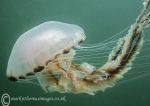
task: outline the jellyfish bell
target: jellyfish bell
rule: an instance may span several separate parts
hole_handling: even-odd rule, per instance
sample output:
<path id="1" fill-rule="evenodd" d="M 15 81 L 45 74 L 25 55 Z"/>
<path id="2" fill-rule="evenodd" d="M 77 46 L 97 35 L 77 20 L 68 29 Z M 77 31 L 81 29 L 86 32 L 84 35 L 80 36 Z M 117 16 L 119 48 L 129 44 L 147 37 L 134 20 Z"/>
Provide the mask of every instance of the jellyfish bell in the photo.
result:
<path id="1" fill-rule="evenodd" d="M 10 56 L 7 68 L 7 73 L 6 73 L 8 78 L 13 81 L 17 81 L 19 79 L 26 79 L 26 77 L 33 75 L 38 72 L 42 71 L 50 61 L 52 61 L 60 54 L 68 54 L 66 53 L 75 46 L 77 46 L 81 41 L 85 40 L 85 36 L 84 32 L 82 28 L 76 25 L 59 22 L 53 21 L 50 21 L 43 23 L 35 27 L 21 35 L 17 40 L 14 46 Z"/>

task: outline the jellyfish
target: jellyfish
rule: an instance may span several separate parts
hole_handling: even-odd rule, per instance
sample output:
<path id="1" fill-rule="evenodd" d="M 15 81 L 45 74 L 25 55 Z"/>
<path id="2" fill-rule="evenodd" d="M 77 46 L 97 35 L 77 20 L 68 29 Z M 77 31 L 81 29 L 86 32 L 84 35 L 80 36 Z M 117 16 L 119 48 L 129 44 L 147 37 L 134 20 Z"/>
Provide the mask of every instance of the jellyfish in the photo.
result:
<path id="1" fill-rule="evenodd" d="M 28 82 L 32 80 L 37 80 L 38 84 L 41 86 L 44 91 L 48 92 L 71 93 L 77 94 L 84 93 L 88 94 L 93 95 L 98 91 L 103 91 L 107 88 L 114 86 L 116 82 L 122 78 L 124 74 L 128 72 L 131 68 L 132 64 L 136 57 L 139 53 L 144 41 L 144 29 L 148 28 L 150 23 L 150 12 L 148 11 L 148 7 L 150 3 L 150 0 L 146 0 L 143 4 L 144 6 L 141 12 L 135 22 L 129 27 L 124 30 L 128 30 L 127 34 L 119 39 L 119 40 L 106 43 L 103 45 L 103 43 L 93 44 L 94 45 L 88 44 L 84 45 L 83 42 L 86 38 L 85 32 L 80 26 L 56 21 L 48 21 L 41 24 L 31 29 L 20 36 L 16 42 L 12 50 L 8 63 L 6 74 L 9 80 L 16 82 Z M 117 42 L 116 45 L 110 53 L 106 62 L 101 66 L 97 67 L 85 61 L 78 63 L 77 60 L 86 60 L 86 56 L 91 56 L 88 52 L 92 50 L 99 51 L 103 46 L 106 49 L 104 46 L 113 42 Z M 78 51 L 83 53 L 83 56 L 78 56 Z M 99 54 L 92 54 L 93 56 L 96 55 L 100 56 L 100 52 Z M 88 55 L 84 55 L 85 52 Z M 112 38 L 108 39 L 111 40 Z M 99 59 L 98 57 L 95 58 Z"/>

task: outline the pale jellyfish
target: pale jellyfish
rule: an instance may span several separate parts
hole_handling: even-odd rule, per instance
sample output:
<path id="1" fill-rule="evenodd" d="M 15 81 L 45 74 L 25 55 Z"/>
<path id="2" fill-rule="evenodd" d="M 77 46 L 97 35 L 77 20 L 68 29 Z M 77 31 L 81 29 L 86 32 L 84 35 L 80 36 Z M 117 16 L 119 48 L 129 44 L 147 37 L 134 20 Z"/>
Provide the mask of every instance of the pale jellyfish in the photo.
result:
<path id="1" fill-rule="evenodd" d="M 123 77 L 124 74 L 130 69 L 132 61 L 134 60 L 140 49 L 143 43 L 143 30 L 149 26 L 150 20 L 150 15 L 147 11 L 148 5 L 149 7 L 150 0 L 148 0 L 143 3 L 144 4 L 144 8 L 138 17 L 135 23 L 131 25 L 128 31 L 127 35 L 119 39 L 117 45 L 113 49 L 108 58 L 107 62 L 102 66 L 98 68 L 86 62 L 80 63 L 80 64 L 76 62 L 80 56 L 77 59 L 76 55 L 77 51 L 83 51 L 87 53 L 90 49 L 97 50 L 100 46 L 100 44 L 95 45 L 91 46 L 80 46 L 80 43 L 87 39 L 83 29 L 76 25 L 70 24 L 54 21 L 49 21 L 41 24 L 35 27 L 21 35 L 16 42 L 11 53 L 9 60 L 6 74 L 9 79 L 13 81 L 30 81 L 33 79 L 37 79 L 41 87 L 47 92 L 52 92 L 56 91 L 62 93 L 87 93 L 92 95 L 96 92 L 102 90 L 102 91 L 109 87 L 112 87 L 116 81 Z"/>

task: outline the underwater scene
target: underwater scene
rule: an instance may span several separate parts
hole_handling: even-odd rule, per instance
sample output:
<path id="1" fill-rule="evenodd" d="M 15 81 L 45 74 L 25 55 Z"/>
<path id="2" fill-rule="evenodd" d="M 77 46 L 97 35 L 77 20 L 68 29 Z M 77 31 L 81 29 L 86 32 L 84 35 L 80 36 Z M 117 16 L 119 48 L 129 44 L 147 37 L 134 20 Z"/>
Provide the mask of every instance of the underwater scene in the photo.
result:
<path id="1" fill-rule="evenodd" d="M 28 105 L 37 106 L 60 106 L 58 105 L 65 106 L 76 105 L 80 106 L 84 105 L 89 106 L 93 105 L 108 106 L 149 106 L 150 104 L 150 47 L 150 0 L 113 0 L 109 1 L 103 0 L 0 0 L 0 76 L 0 92 L 1 106 L 24 106 Z"/>

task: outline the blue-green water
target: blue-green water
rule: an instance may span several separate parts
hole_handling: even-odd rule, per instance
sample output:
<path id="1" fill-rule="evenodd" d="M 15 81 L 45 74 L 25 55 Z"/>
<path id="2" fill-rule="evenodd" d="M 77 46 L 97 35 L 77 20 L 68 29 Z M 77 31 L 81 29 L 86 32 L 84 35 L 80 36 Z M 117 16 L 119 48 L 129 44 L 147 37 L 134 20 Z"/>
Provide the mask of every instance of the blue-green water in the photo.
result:
<path id="1" fill-rule="evenodd" d="M 142 7 L 142 0 L 110 0 L 112 1 L 104 0 L 0 0 L 0 76 L 0 98 L 3 93 L 8 93 L 12 97 L 61 97 L 65 96 L 67 101 L 51 101 L 47 102 L 43 101 L 11 101 L 10 106 L 23 106 L 28 105 L 43 106 L 56 106 L 60 105 L 64 106 L 77 105 L 92 106 L 129 106 L 150 106 L 150 77 L 149 73 L 145 73 L 134 74 L 131 76 L 126 75 L 124 79 L 129 81 L 122 83 L 118 83 L 115 87 L 108 89 L 104 92 L 98 92 L 95 96 L 91 96 L 86 94 L 68 94 L 50 93 L 46 93 L 39 87 L 32 84 L 14 83 L 11 82 L 7 79 L 5 74 L 10 53 L 15 42 L 20 35 L 33 27 L 42 23 L 46 21 L 60 21 L 68 23 L 76 24 L 80 26 L 84 29 L 87 36 L 85 43 L 97 43 L 109 38 L 116 33 L 120 31 L 134 22 Z M 137 72 L 148 71 L 150 67 L 149 65 L 145 65 L 142 63 L 148 63 L 150 62 L 148 58 L 150 57 L 148 49 L 150 44 L 147 43 L 143 48 L 147 52 L 141 52 L 140 56 L 146 56 L 141 59 L 137 60 L 137 64 L 134 65 L 135 69 L 130 70 L 130 72 Z M 145 30 L 145 38 L 150 40 L 150 29 Z M 130 78 L 136 78 L 136 76 L 142 76 L 143 74 L 147 76 L 134 80 L 130 80 Z M 103 59 L 99 62 L 104 62 Z"/>

